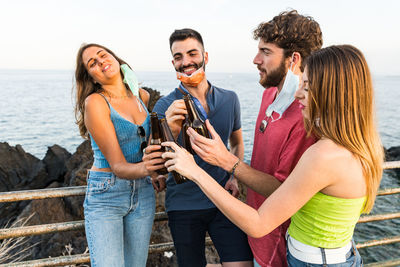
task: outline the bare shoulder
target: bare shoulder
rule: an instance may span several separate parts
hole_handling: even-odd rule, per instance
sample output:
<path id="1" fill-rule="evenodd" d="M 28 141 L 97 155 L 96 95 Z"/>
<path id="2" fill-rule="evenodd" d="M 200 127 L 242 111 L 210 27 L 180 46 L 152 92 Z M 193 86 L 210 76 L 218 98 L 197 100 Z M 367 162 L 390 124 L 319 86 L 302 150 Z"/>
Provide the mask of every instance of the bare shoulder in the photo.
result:
<path id="1" fill-rule="evenodd" d="M 342 146 L 337 144 L 333 141 L 329 139 L 321 139 L 311 146 L 309 150 L 316 158 L 321 158 L 321 160 L 331 160 L 338 157 L 350 157 L 353 155 L 352 154 L 349 150 Z"/>
<path id="2" fill-rule="evenodd" d="M 141 88 L 139 89 L 140 91 L 140 96 L 142 100 L 145 104 L 147 107 L 150 97 L 150 96 L 149 92 Z"/>
<path id="3" fill-rule="evenodd" d="M 321 139 L 311 146 L 309 148 L 303 155 L 303 163 L 312 165 L 315 168 L 320 168 L 326 170 L 332 169 L 332 168 L 336 169 L 337 164 L 341 164 L 350 163 L 355 160 L 354 156 L 349 150 L 344 147 L 337 144 L 331 140 L 327 139 Z"/>
<path id="4" fill-rule="evenodd" d="M 317 142 L 310 148 L 307 155 L 309 166 L 313 166 L 313 168 L 317 168 L 328 176 L 331 176 L 332 180 L 337 182 L 342 179 L 355 179 L 355 177 L 362 177 L 362 168 L 359 159 L 350 151 L 346 148 L 332 141 L 333 140 L 324 139 Z"/>
<path id="5" fill-rule="evenodd" d="M 90 95 L 85 99 L 85 112 L 92 111 L 104 111 L 109 110 L 108 107 L 106 100 L 105 101 L 104 97 L 97 93 L 94 93 Z"/>

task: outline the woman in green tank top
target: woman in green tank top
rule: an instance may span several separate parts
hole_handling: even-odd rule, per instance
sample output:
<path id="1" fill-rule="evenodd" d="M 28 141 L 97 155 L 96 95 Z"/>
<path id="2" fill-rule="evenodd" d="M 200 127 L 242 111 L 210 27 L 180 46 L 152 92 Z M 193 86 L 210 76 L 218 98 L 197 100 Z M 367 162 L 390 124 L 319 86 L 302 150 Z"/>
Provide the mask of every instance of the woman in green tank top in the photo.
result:
<path id="1" fill-rule="evenodd" d="M 363 54 L 355 47 L 347 45 L 328 47 L 315 52 L 306 59 L 306 66 L 301 84 L 295 95 L 300 103 L 306 130 L 317 137 L 318 141 L 303 154 L 297 165 L 286 181 L 269 196 L 258 210 L 254 209 L 232 196 L 211 177 L 195 164 L 193 157 L 184 150 L 171 143 L 165 143 L 176 151 L 164 153 L 163 157 L 171 159 L 165 163 L 169 171 L 177 171 L 197 183 L 204 192 L 227 217 L 249 235 L 256 238 L 263 237 L 292 216 L 292 220 L 288 232 L 288 263 L 292 266 L 320 266 L 361 266 L 361 258 L 351 241 L 355 225 L 362 212 L 368 212 L 372 209 L 382 174 L 383 150 L 376 128 L 372 82 L 370 72 Z M 192 133 L 191 140 L 205 141 Z M 215 131 L 210 127 L 210 132 L 215 136 Z"/>

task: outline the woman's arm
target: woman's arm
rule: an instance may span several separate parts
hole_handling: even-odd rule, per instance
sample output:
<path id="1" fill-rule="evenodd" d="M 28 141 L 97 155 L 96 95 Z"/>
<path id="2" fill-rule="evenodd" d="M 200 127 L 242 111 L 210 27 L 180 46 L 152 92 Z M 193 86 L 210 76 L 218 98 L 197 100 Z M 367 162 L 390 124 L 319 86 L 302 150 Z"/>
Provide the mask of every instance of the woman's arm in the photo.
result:
<path id="1" fill-rule="evenodd" d="M 119 177 L 129 179 L 137 179 L 149 175 L 153 170 L 151 166 L 147 168 L 143 162 L 135 163 L 128 163 L 125 158 L 119 145 L 114 126 L 111 121 L 110 116 L 110 110 L 104 98 L 98 94 L 91 94 L 85 101 L 85 124 L 88 130 L 108 162 L 113 173 Z M 162 162 L 162 159 L 154 159 L 150 162 L 156 164 Z"/>
<path id="2" fill-rule="evenodd" d="M 163 158 L 172 158 L 166 162 L 169 172 L 174 170 L 194 181 L 213 202 L 229 219 L 250 236 L 257 238 L 264 236 L 270 232 L 289 218 L 296 212 L 314 195 L 322 189 L 328 186 L 334 182 L 327 166 L 326 161 L 326 157 L 316 152 L 313 146 L 305 152 L 297 165 L 291 174 L 287 179 L 262 205 L 258 210 L 256 210 L 237 199 L 233 197 L 227 192 L 211 177 L 207 173 L 197 166 L 190 154 L 173 143 L 165 143 L 165 145 L 171 146 L 175 151 L 175 153 L 169 152 L 163 154 Z"/>

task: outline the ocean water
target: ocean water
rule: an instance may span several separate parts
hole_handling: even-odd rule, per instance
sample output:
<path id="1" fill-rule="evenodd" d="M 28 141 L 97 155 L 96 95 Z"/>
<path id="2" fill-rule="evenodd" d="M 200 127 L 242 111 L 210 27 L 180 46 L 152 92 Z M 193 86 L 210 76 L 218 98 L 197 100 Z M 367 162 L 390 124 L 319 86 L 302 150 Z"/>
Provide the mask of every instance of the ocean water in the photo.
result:
<path id="1" fill-rule="evenodd" d="M 78 129 L 75 123 L 74 114 L 73 71 L 17 70 L 0 70 L 0 94 L 3 99 L 0 103 L 0 142 L 7 142 L 11 145 L 21 144 L 25 151 L 41 159 L 45 156 L 48 146 L 55 144 L 62 146 L 72 153 L 83 140 L 79 135 Z M 241 105 L 241 113 L 243 134 L 245 147 L 245 161 L 250 162 L 255 124 L 263 89 L 258 83 L 258 75 L 256 71 L 253 73 L 207 73 L 208 78 L 215 86 L 233 90 L 238 94 Z M 400 145 L 400 125 L 397 120 L 400 116 L 400 109 L 397 102 L 400 97 L 400 76 L 373 76 L 375 90 L 378 125 L 383 144 L 387 148 Z M 400 235 L 400 219 L 395 219 L 376 223 L 360 224 L 356 227 L 355 238 L 357 242 L 363 242 L 372 238 L 376 239 L 381 237 Z M 142 85 L 159 90 L 163 96 L 174 89 L 177 84 L 174 72 L 137 72 Z M 365 262 L 372 262 L 400 256 L 400 244 L 384 246 L 360 250 Z M 399 194 L 387 197 L 378 197 L 373 213 L 400 212 L 400 199 Z M 386 171 L 381 184 L 381 188 L 396 187 L 400 186 L 400 179 L 391 171 Z"/>

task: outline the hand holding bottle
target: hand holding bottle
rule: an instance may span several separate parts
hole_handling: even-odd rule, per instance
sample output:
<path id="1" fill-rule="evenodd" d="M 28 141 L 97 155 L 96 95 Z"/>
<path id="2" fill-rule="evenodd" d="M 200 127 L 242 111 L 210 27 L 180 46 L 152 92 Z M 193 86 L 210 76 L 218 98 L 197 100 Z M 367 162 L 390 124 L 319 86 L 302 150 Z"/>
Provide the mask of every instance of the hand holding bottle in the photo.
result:
<path id="1" fill-rule="evenodd" d="M 183 99 L 178 99 L 173 102 L 166 111 L 165 113 L 166 119 L 173 135 L 175 139 L 176 139 L 180 132 L 182 127 L 182 123 L 185 118 L 185 114 L 187 114 L 187 112 L 185 104 Z"/>
<path id="2" fill-rule="evenodd" d="M 161 157 L 164 151 L 160 151 L 161 147 L 161 145 L 149 145 L 144 149 L 144 153 L 142 159 L 146 169 L 150 174 L 164 167 L 164 159 Z"/>
<path id="3" fill-rule="evenodd" d="M 209 164 L 220 167 L 227 171 L 231 170 L 233 164 L 230 162 L 237 162 L 237 157 L 229 152 L 225 145 L 222 141 L 220 137 L 208 120 L 206 120 L 205 123 L 209 132 L 211 136 L 211 139 L 202 136 L 192 128 L 189 128 L 187 132 L 190 137 L 190 141 L 193 149 L 196 153 L 200 157 Z"/>
<path id="4" fill-rule="evenodd" d="M 203 171 L 196 163 L 194 159 L 192 154 L 191 154 L 183 148 L 182 148 L 174 142 L 163 142 L 162 145 L 169 148 L 166 151 L 162 156 L 166 161 L 165 165 L 169 172 L 175 172 L 193 181 L 195 177 L 199 176 L 196 174 Z"/>

